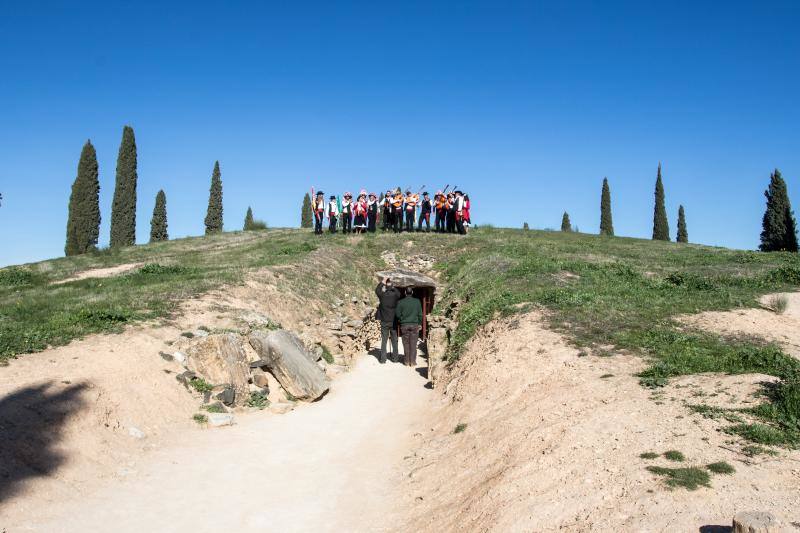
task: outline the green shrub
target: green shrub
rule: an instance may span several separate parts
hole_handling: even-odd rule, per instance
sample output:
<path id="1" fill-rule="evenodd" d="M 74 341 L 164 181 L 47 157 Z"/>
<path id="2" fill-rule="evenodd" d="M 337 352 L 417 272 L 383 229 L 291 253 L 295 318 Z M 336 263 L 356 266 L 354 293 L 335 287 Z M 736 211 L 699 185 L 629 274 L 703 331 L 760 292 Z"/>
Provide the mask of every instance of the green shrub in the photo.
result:
<path id="1" fill-rule="evenodd" d="M 711 472 L 717 474 L 725 474 L 727 475 L 735 473 L 735 468 L 731 465 L 726 462 L 722 461 L 709 464 L 705 467 Z"/>
<path id="2" fill-rule="evenodd" d="M 261 410 L 265 409 L 269 404 L 267 397 L 267 395 L 262 392 L 252 392 L 249 398 L 246 403 L 247 407 L 255 408 Z"/>
<path id="3" fill-rule="evenodd" d="M 682 462 L 686 459 L 682 452 L 675 450 L 670 450 L 665 452 L 663 455 L 666 459 L 677 462 Z"/>
<path id="4" fill-rule="evenodd" d="M 200 413 L 195 413 L 192 418 L 195 422 L 200 425 L 204 425 L 208 423 L 208 419 L 207 415 Z"/>
<path id="5" fill-rule="evenodd" d="M 659 454 L 658 454 L 654 452 L 645 452 L 639 455 L 639 457 L 643 459 L 650 460 L 659 457 Z"/>
<path id="6" fill-rule="evenodd" d="M 328 364 L 332 364 L 336 361 L 335 360 L 333 356 L 327 348 L 326 346 L 322 345 L 321 344 L 322 350 L 322 357 Z"/>
<path id="7" fill-rule="evenodd" d="M 194 377 L 196 378 L 191 379 L 189 383 L 191 387 L 195 389 L 196 391 L 201 393 L 213 391 L 214 385 L 210 384 L 202 378 L 198 377 Z"/>
<path id="8" fill-rule="evenodd" d="M 682 487 L 692 491 L 697 489 L 702 486 L 705 487 L 710 487 L 710 477 L 707 471 L 696 467 L 678 468 L 669 468 L 654 466 L 649 466 L 645 468 L 654 474 L 662 476 L 666 478 L 666 484 L 671 487 Z"/>
<path id="9" fill-rule="evenodd" d="M 19 287 L 17 286 L 32 285 L 41 277 L 27 269 L 19 267 L 10 267 L 0 270 L 0 286 Z"/>
<path id="10" fill-rule="evenodd" d="M 453 433 L 456 434 L 461 433 L 465 431 L 467 427 L 467 423 L 460 423 L 454 428 Z"/>
<path id="11" fill-rule="evenodd" d="M 184 274 L 190 271 L 189 268 L 179 265 L 163 265 L 155 263 L 148 263 L 140 268 L 136 273 L 143 275 L 165 275 Z"/>

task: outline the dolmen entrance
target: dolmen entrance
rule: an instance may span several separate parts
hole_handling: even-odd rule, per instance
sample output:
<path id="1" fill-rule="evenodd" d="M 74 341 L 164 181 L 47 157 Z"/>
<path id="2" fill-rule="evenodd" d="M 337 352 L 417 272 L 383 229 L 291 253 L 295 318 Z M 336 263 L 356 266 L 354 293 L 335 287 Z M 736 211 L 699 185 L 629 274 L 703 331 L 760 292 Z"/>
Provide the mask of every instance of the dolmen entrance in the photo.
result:
<path id="1" fill-rule="evenodd" d="M 379 281 L 389 277 L 395 287 L 402 289 L 411 287 L 413 290 L 413 295 L 421 301 L 423 313 L 423 319 L 421 336 L 421 340 L 427 340 L 428 329 L 427 316 L 432 310 L 434 306 L 436 282 L 431 278 L 422 274 L 408 270 L 400 269 L 380 271 L 375 274 Z"/>

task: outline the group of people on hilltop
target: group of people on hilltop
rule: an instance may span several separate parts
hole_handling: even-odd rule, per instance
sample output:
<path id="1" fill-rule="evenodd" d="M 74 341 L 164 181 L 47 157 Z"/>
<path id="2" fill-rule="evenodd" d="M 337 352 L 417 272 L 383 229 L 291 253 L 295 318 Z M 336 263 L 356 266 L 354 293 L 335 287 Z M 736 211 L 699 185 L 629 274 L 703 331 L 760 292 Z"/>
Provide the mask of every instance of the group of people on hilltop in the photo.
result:
<path id="1" fill-rule="evenodd" d="M 469 196 L 458 190 L 450 192 L 437 191 L 431 200 L 429 192 L 413 193 L 409 190 L 404 193 L 399 189 L 386 191 L 380 200 L 376 194 L 362 190 L 354 201 L 351 192 L 345 192 L 341 199 L 333 194 L 326 203 L 323 191 L 317 192 L 312 203 L 315 233 L 321 236 L 326 217 L 329 233 L 336 233 L 340 225 L 343 233 L 373 233 L 377 231 L 379 216 L 382 231 L 405 232 L 421 231 L 430 232 L 432 216 L 435 232 L 466 234 L 471 223 Z"/>

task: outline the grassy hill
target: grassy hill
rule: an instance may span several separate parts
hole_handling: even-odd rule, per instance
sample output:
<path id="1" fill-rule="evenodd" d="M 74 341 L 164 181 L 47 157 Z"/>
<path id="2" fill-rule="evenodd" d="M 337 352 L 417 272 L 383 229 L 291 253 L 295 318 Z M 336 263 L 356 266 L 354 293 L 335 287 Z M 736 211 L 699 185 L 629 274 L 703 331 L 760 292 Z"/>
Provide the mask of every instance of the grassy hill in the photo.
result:
<path id="1" fill-rule="evenodd" d="M 222 285 L 242 282 L 248 272 L 267 267 L 322 261 L 330 254 L 347 259 L 324 290 L 331 297 L 351 284 L 372 284 L 371 270 L 381 266 L 380 253 L 389 250 L 401 255 L 426 254 L 435 257 L 449 288 L 439 299 L 437 313 L 456 305 L 458 326 L 451 339 L 450 359 L 457 358 L 477 328 L 495 318 L 535 306 L 546 308 L 548 324 L 594 355 L 604 355 L 623 348 L 648 358 L 649 366 L 641 375 L 643 386 L 662 386 L 670 376 L 703 372 L 764 373 L 780 377 L 783 384 L 772 392 L 771 402 L 759 414 L 767 423 L 757 436 L 751 426 L 739 432 L 758 441 L 793 445 L 800 442 L 800 393 L 797 388 L 800 364 L 777 347 L 756 339 L 730 338 L 684 328 L 672 320 L 676 315 L 759 305 L 756 297 L 771 292 L 796 289 L 800 284 L 800 255 L 754 252 L 634 239 L 600 237 L 586 234 L 481 228 L 464 237 L 432 234 L 316 237 L 306 230 L 270 230 L 185 239 L 54 260 L 0 270 L 0 360 L 61 344 L 90 333 L 112 331 L 138 321 L 162 318 L 175 311 L 178 302 Z M 133 263 L 142 264 L 123 276 L 68 280 L 79 271 Z M 302 269 L 283 269 L 296 290 L 304 290 Z"/>

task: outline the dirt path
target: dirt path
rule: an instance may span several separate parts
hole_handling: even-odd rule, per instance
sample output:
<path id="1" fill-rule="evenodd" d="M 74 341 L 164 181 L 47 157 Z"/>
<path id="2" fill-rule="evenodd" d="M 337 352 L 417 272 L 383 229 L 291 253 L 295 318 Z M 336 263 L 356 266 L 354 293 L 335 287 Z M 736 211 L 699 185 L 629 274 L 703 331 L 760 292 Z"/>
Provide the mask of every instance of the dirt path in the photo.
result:
<path id="1" fill-rule="evenodd" d="M 411 445 L 412 428 L 420 424 L 432 392 L 424 387 L 426 382 L 418 373 L 398 364 L 379 365 L 373 357 L 363 356 L 349 373 L 337 379 L 330 394 L 320 402 L 302 406 L 284 416 L 240 416 L 236 427 L 192 431 L 181 445 L 157 451 L 122 481 L 110 481 L 79 501 L 37 510 L 38 521 L 7 529 L 11 531 L 108 531 L 112 523 L 114 532 L 169 531 L 179 532 L 256 531 L 382 531 L 391 525 L 383 523 L 393 505 L 391 479 L 395 478 Z"/>

